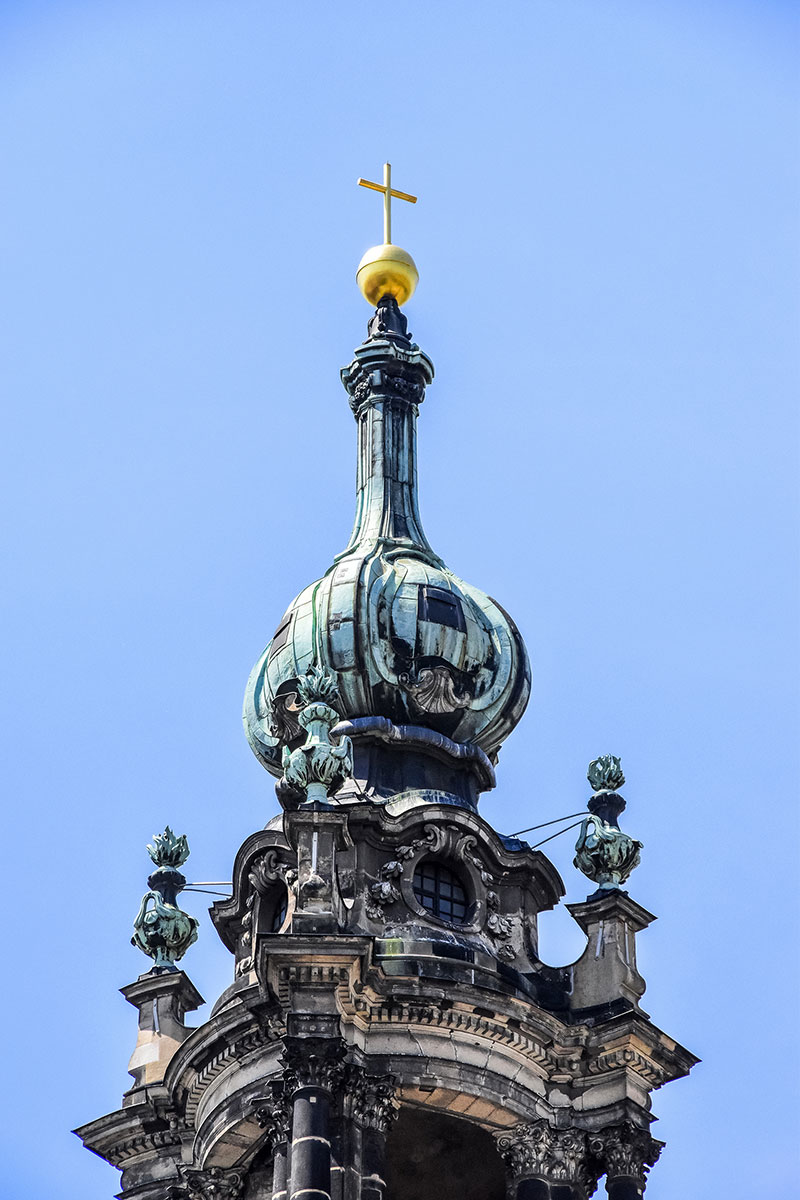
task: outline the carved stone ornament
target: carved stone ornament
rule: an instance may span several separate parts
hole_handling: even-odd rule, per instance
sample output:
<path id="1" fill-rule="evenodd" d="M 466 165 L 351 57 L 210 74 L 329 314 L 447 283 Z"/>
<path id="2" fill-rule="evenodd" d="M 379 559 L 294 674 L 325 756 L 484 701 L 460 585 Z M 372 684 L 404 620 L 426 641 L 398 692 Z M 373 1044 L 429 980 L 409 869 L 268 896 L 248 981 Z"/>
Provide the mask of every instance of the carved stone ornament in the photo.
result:
<path id="1" fill-rule="evenodd" d="M 280 861 L 277 850 L 270 848 L 257 857 L 253 862 L 248 875 L 249 890 L 245 904 L 245 911 L 242 921 L 242 932 L 239 939 L 239 957 L 236 968 L 237 977 L 252 971 L 254 965 L 253 952 L 253 933 L 256 916 L 256 907 L 262 898 L 270 893 L 279 881 L 289 889 L 296 883 L 296 871 Z"/>
<path id="2" fill-rule="evenodd" d="M 291 1106 L 284 1079 L 270 1081 L 270 1094 L 255 1098 L 253 1102 L 254 1116 L 259 1126 L 266 1131 L 273 1148 L 288 1141 L 290 1126 Z"/>
<path id="3" fill-rule="evenodd" d="M 508 963 L 516 957 L 516 951 L 510 943 L 514 930 L 514 925 L 511 919 L 499 913 L 499 895 L 493 890 L 488 890 L 486 897 L 487 914 L 486 921 L 486 929 L 495 944 L 495 952 L 498 958 Z"/>
<path id="4" fill-rule="evenodd" d="M 154 960 L 153 973 L 177 972 L 179 968 L 175 965 L 197 939 L 199 921 L 180 910 L 177 904 L 177 896 L 186 885 L 186 879 L 178 869 L 188 858 L 189 850 L 185 835 L 177 837 L 167 825 L 163 834 L 155 835 L 147 850 L 157 869 L 148 878 L 149 891 L 144 895 L 134 923 L 131 943 Z"/>
<path id="5" fill-rule="evenodd" d="M 167 1200 L 237 1200 L 242 1195 L 244 1187 L 244 1176 L 242 1172 L 217 1166 L 206 1169 L 196 1169 L 183 1167 L 179 1168 L 181 1183 L 170 1187 L 167 1192 Z"/>
<path id="6" fill-rule="evenodd" d="M 278 785 L 278 797 L 286 808 L 292 796 L 301 796 L 306 804 L 323 803 L 340 788 L 345 779 L 352 775 L 353 768 L 352 745 L 348 737 L 342 737 L 337 744 L 331 740 L 330 731 L 341 718 L 331 703 L 337 696 L 338 686 L 335 674 L 324 667 L 312 666 L 298 684 L 297 693 L 303 707 L 298 717 L 299 724 L 306 732 L 306 743 L 292 751 L 284 745 L 282 757 L 283 776 Z"/>
<path id="7" fill-rule="evenodd" d="M 624 883 L 640 861 L 641 843 L 623 832 L 618 827 L 603 820 L 598 815 L 593 815 L 582 822 L 576 846 L 574 865 L 586 876 L 598 884 L 599 889 L 614 889 Z"/>
<path id="8" fill-rule="evenodd" d="M 586 1132 L 575 1129 L 554 1130 L 544 1119 L 519 1126 L 495 1136 L 498 1149 L 513 1180 L 529 1177 L 538 1177 L 550 1183 L 569 1183 L 580 1187 L 590 1196 L 596 1187 L 598 1174 L 589 1151 Z"/>
<path id="9" fill-rule="evenodd" d="M 644 1189 L 647 1172 L 657 1161 L 665 1143 L 653 1138 L 648 1131 L 627 1122 L 592 1134 L 589 1139 L 590 1151 L 599 1164 L 601 1173 L 606 1173 L 609 1180 L 621 1177 L 632 1178 Z"/>
<path id="10" fill-rule="evenodd" d="M 350 380 L 349 386 L 351 407 L 356 415 L 374 396 L 387 397 L 404 401 L 409 405 L 419 405 L 424 398 L 424 382 L 410 377 L 400 371 L 390 371 L 383 367 L 379 367 Z"/>
<path id="11" fill-rule="evenodd" d="M 390 906 L 401 899 L 401 892 L 393 881 L 401 878 L 405 867 L 401 860 L 397 859 L 384 863 L 379 872 L 380 879 L 368 887 L 366 913 L 372 919 L 381 921 L 384 917 L 384 908 Z"/>
<path id="12" fill-rule="evenodd" d="M 457 692 L 452 673 L 445 665 L 422 668 L 415 679 L 407 675 L 399 677 L 399 681 L 405 688 L 411 698 L 413 705 L 422 712 L 436 714 L 451 713 L 467 707 L 470 702 L 470 694 Z"/>
<path id="13" fill-rule="evenodd" d="M 318 1087 L 333 1092 L 341 1086 L 345 1075 L 345 1064 L 346 1046 L 335 1038 L 308 1037 L 288 1037 L 284 1039 L 285 1049 L 281 1057 L 284 1068 L 284 1081 L 286 1093 L 290 1094 L 299 1087 Z"/>
<path id="14" fill-rule="evenodd" d="M 345 1114 L 350 1117 L 363 1129 L 372 1129 L 384 1134 L 388 1132 L 390 1124 L 397 1117 L 399 1106 L 395 1098 L 396 1080 L 392 1075 L 370 1075 L 365 1068 L 355 1064 L 347 1064 L 345 1078 Z"/>

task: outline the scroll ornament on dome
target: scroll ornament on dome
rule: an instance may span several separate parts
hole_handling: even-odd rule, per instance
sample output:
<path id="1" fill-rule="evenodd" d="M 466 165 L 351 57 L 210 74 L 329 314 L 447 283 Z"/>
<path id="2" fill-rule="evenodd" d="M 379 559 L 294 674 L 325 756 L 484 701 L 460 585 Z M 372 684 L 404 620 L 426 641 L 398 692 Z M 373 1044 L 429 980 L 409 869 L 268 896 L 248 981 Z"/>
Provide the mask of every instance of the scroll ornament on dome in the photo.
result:
<path id="1" fill-rule="evenodd" d="M 189 848 L 185 835 L 176 836 L 168 825 L 162 834 L 155 835 L 147 850 L 157 869 L 148 877 L 149 891 L 144 895 L 134 925 L 134 933 L 130 941 L 155 961 L 150 973 L 158 974 L 178 971 L 176 964 L 197 939 L 199 922 L 181 910 L 177 904 L 177 896 L 186 886 L 186 878 L 178 869 L 189 857 Z"/>
<path id="2" fill-rule="evenodd" d="M 576 846 L 574 865 L 585 875 L 597 884 L 600 891 L 618 889 L 628 878 L 640 861 L 641 843 L 619 829 L 618 817 L 625 807 L 625 801 L 616 789 L 624 785 L 625 779 L 618 756 L 604 755 L 589 764 L 587 776 L 595 794 L 587 805 L 591 814 L 582 822 Z"/>
<path id="3" fill-rule="evenodd" d="M 307 733 L 304 745 L 291 750 L 285 745 L 282 754 L 283 774 L 277 785 L 278 798 L 285 808 L 324 802 L 341 787 L 345 779 L 352 775 L 353 767 L 352 744 L 346 735 L 334 742 L 331 737 L 331 730 L 341 719 L 333 704 L 338 696 L 338 682 L 335 673 L 324 667 L 312 665 L 297 685 L 298 704 L 302 705 L 297 718 L 299 726 Z"/>

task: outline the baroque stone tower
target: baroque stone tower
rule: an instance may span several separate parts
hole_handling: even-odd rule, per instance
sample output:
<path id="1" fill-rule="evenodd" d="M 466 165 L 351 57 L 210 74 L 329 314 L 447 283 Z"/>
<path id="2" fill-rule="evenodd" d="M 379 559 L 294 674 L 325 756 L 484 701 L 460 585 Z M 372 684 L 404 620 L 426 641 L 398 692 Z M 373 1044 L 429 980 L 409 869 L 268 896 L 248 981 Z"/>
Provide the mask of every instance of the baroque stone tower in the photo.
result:
<path id="1" fill-rule="evenodd" d="M 603 757 L 590 766 L 592 793 L 578 839 L 576 865 L 597 885 L 585 902 L 567 906 L 588 940 L 579 960 L 561 969 L 545 965 L 538 954 L 537 915 L 559 903 L 565 888 L 543 852 L 493 829 L 477 812 L 480 794 L 494 787 L 497 750 L 526 710 L 531 681 L 528 657 L 517 627 L 496 601 L 454 575 L 426 541 L 417 504 L 416 425 L 434 366 L 410 337 L 401 307 L 417 283 L 413 259 L 391 242 L 390 207 L 393 191 L 387 166 L 383 185 L 364 183 L 385 195 L 385 241 L 362 259 L 358 282 L 375 309 L 363 343 L 341 375 L 359 431 L 356 518 L 349 542 L 326 571 L 288 606 L 247 684 L 244 714 L 246 733 L 258 760 L 276 777 L 281 813 L 243 842 L 233 865 L 232 897 L 213 904 L 211 920 L 234 961 L 232 981 L 199 1027 L 187 1027 L 184 1016 L 204 1002 L 177 963 L 197 935 L 196 923 L 177 907 L 188 845 L 167 829 L 149 849 L 156 866 L 135 924 L 134 943 L 154 960 L 153 968 L 121 991 L 139 1013 L 139 1037 L 128 1069 L 134 1080 L 118 1110 L 76 1130 L 86 1146 L 122 1170 L 122 1197 L 135 1200 L 588 1200 L 602 1176 L 611 1200 L 636 1200 L 663 1145 L 650 1134 L 652 1090 L 688 1072 L 697 1059 L 653 1025 L 640 1003 L 645 985 L 636 968 L 635 938 L 654 918 L 621 888 L 639 859 L 640 844 L 619 829 L 622 777 L 618 759 Z"/>

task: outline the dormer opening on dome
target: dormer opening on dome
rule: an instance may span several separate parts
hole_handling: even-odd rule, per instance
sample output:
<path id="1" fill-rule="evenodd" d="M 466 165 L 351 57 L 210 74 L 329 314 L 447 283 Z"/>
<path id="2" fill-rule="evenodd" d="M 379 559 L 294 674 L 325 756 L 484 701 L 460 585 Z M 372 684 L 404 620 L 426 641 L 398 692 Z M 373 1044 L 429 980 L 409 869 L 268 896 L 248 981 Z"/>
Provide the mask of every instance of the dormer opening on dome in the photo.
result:
<path id="1" fill-rule="evenodd" d="M 466 624 L 462 607 L 458 599 L 453 593 L 442 588 L 424 585 L 419 590 L 418 610 L 420 620 L 429 621 L 464 632 L 466 631 Z"/>

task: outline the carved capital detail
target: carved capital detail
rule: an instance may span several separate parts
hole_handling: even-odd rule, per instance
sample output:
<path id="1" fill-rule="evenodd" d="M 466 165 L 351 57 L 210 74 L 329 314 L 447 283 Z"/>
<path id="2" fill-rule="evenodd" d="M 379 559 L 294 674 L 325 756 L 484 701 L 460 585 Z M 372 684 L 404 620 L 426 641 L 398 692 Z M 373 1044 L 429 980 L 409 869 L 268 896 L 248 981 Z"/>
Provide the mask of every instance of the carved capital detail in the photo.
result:
<path id="1" fill-rule="evenodd" d="M 291 1109 L 290 1096 L 284 1078 L 270 1081 L 268 1094 L 254 1099 L 252 1103 L 255 1118 L 259 1126 L 266 1131 L 272 1148 L 289 1140 Z"/>
<path id="2" fill-rule="evenodd" d="M 665 1143 L 653 1138 L 648 1131 L 627 1122 L 595 1132 L 590 1137 L 590 1151 L 600 1165 L 600 1170 L 612 1179 L 622 1176 L 632 1178 L 643 1187 L 649 1170 L 657 1161 Z"/>
<path id="3" fill-rule="evenodd" d="M 576 1129 L 554 1129 L 543 1119 L 495 1135 L 497 1147 L 506 1164 L 507 1171 L 514 1180 L 530 1176 L 539 1177 L 550 1183 L 569 1183 L 582 1188 L 588 1197 L 595 1191 L 599 1173 L 590 1153 L 586 1132 Z"/>
<path id="4" fill-rule="evenodd" d="M 166 1200 L 237 1200 L 242 1195 L 244 1187 L 244 1175 L 240 1171 L 215 1167 L 204 1169 L 187 1168 L 182 1166 L 179 1170 L 181 1180 L 180 1184 L 171 1186 L 166 1193 Z"/>
<path id="5" fill-rule="evenodd" d="M 392 1121 L 396 1119 L 399 1106 L 395 1098 L 396 1086 L 395 1076 L 389 1075 L 370 1075 L 364 1067 L 348 1063 L 345 1076 L 345 1114 L 351 1117 L 362 1129 L 373 1129 L 381 1133 L 386 1134 Z"/>
<path id="6" fill-rule="evenodd" d="M 284 1068 L 285 1091 L 290 1094 L 300 1087 L 318 1087 L 334 1092 L 344 1081 L 346 1047 L 342 1042 L 334 1038 L 307 1036 L 303 1037 L 288 1037 L 284 1039 L 285 1049 L 281 1057 Z"/>

